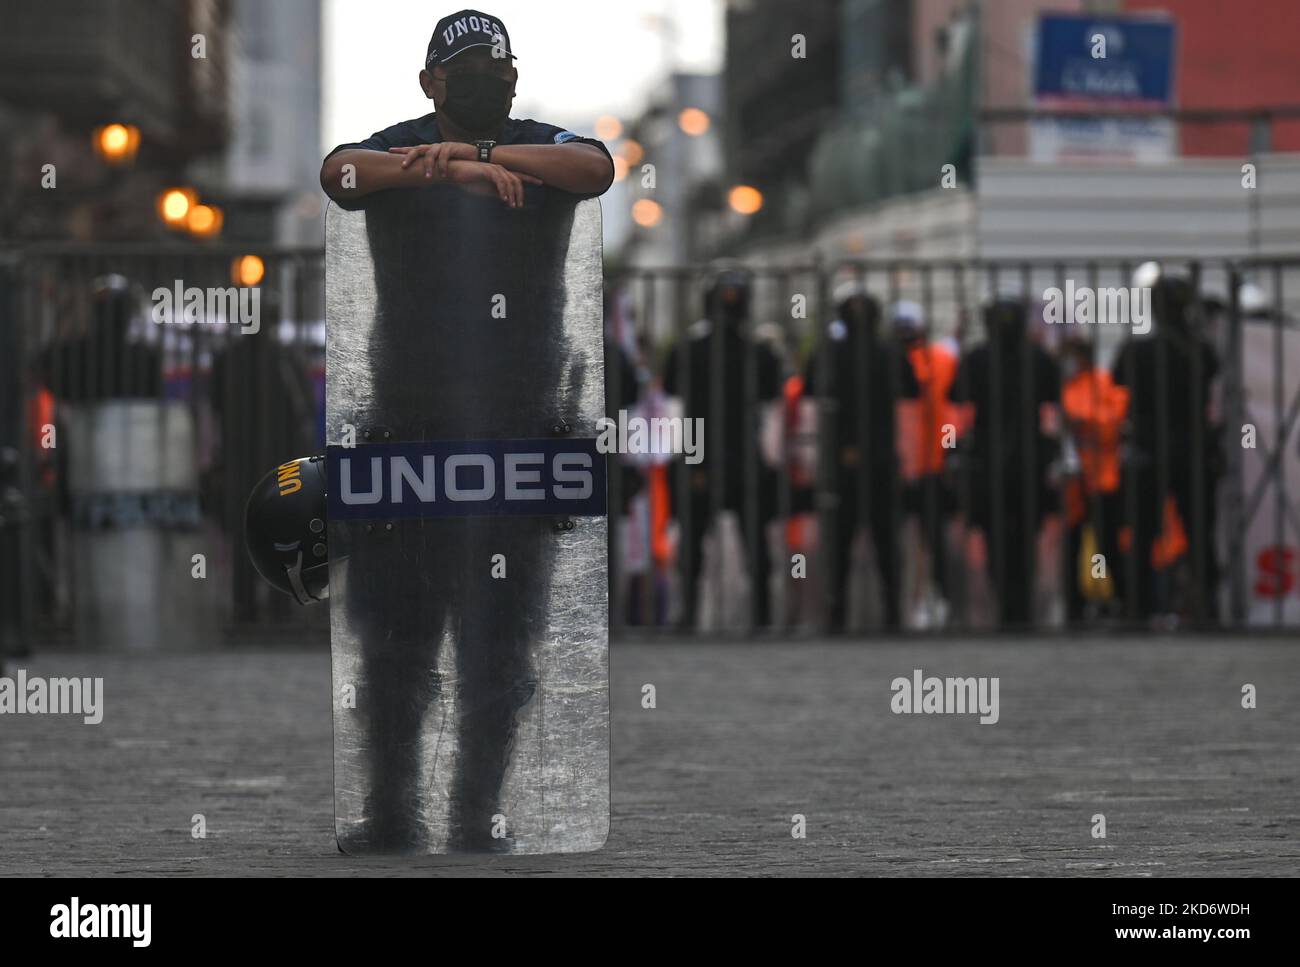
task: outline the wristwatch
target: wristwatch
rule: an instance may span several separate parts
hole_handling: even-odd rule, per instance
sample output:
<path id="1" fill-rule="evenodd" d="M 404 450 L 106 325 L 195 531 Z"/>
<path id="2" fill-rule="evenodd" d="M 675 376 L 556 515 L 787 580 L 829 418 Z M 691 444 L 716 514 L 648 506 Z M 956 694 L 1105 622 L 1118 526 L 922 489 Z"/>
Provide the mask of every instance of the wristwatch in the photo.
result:
<path id="1" fill-rule="evenodd" d="M 489 162 L 492 149 L 496 146 L 497 142 L 492 140 L 481 140 L 474 143 L 478 152 L 478 160 L 485 163 Z"/>

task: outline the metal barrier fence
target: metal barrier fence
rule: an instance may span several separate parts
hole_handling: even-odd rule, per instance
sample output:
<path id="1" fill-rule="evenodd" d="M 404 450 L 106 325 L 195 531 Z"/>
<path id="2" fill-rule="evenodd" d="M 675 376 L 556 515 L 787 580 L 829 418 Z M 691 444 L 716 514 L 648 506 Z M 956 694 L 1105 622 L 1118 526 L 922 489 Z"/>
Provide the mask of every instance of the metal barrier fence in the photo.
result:
<path id="1" fill-rule="evenodd" d="M 1299 258 L 1266 261 L 871 262 L 739 270 L 735 294 L 712 271 L 660 270 L 621 275 L 610 284 L 610 415 L 705 417 L 707 459 L 697 464 L 653 452 L 625 458 L 611 497 L 615 526 L 612 618 L 616 627 L 877 631 L 937 629 L 1250 627 L 1293 628 L 1300 624 L 1296 579 L 1297 517 L 1286 487 L 1299 471 L 1296 425 L 1300 404 Z"/>
<path id="2" fill-rule="evenodd" d="M 251 262 L 243 250 L 221 245 L 200 252 L 161 247 L 31 245 L 0 262 L 0 339 L 8 350 L 0 364 L 4 393 L 0 440 L 17 459 L 10 459 L 10 504 L 2 535 L 14 573 L 0 583 L 11 636 L 22 640 L 76 637 L 83 645 L 124 649 L 198 646 L 231 629 L 323 621 L 324 615 L 307 616 L 260 582 L 241 546 L 243 504 L 255 480 L 282 461 L 321 449 L 324 329 L 322 256 L 318 250 L 260 250 Z"/>
<path id="3" fill-rule="evenodd" d="M 1299 259 L 1163 263 L 1163 283 L 1134 277 L 1140 266 L 1116 261 L 912 262 L 633 271 L 607 280 L 607 409 L 626 451 L 610 459 L 612 629 L 870 633 L 935 629 L 1300 626 L 1299 523 L 1287 486 L 1300 477 Z M 302 609 L 261 584 L 242 551 L 242 504 L 255 480 L 282 460 L 320 450 L 323 397 L 323 289 L 320 251 L 264 250 L 256 333 L 235 318 L 240 304 L 221 301 L 240 250 L 34 246 L 0 261 L 0 644 L 71 635 L 112 648 L 197 645 L 214 630 L 324 627 L 325 609 Z M 703 447 L 688 460 L 651 434 L 637 438 L 637 419 L 702 418 Z M 1091 303 L 1092 324 L 1045 322 L 1066 300 Z"/>

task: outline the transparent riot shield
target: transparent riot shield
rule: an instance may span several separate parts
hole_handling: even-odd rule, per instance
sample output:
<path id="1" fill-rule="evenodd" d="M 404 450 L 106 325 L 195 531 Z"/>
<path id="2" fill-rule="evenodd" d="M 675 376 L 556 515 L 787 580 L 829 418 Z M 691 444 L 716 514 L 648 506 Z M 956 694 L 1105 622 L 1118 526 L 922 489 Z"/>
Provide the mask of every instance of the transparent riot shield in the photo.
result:
<path id="1" fill-rule="evenodd" d="M 327 219 L 327 432 L 336 830 L 345 853 L 566 852 L 599 849 L 609 829 L 606 464 L 594 445 L 604 397 L 601 302 L 602 262 L 600 203 L 531 187 L 522 210 L 442 186 L 378 194 L 355 213 L 331 206 Z"/>

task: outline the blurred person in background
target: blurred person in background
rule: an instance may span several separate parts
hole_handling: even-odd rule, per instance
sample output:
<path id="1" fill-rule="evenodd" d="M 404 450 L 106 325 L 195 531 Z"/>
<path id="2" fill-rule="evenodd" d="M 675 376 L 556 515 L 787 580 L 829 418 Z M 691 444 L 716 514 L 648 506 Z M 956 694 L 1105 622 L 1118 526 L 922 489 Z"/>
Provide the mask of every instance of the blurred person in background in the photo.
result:
<path id="1" fill-rule="evenodd" d="M 898 540 L 898 523 L 894 503 L 894 485 L 899 472 L 894 394 L 916 396 L 916 386 L 895 345 L 880 335 L 881 304 L 853 279 L 838 286 L 832 296 L 836 311 L 807 367 L 803 386 L 828 410 L 824 424 L 831 438 L 822 443 L 833 453 L 834 493 L 838 509 L 837 533 L 826 536 L 831 605 L 827 629 L 834 634 L 845 630 L 847 617 L 846 584 L 850 570 L 852 545 L 859 528 L 869 525 L 881 584 L 884 626 L 891 630 L 901 627 Z M 862 519 L 859 496 L 865 486 L 869 519 Z M 865 424 L 860 418 L 860 410 L 865 410 Z"/>
<path id="2" fill-rule="evenodd" d="M 38 355 L 37 382 L 32 403 L 38 492 L 36 502 L 40 553 L 43 560 L 55 559 L 58 517 L 77 517 L 71 483 L 73 467 L 93 467 L 93 454 L 77 451 L 76 443 L 86 441 L 89 435 L 74 433 L 72 425 L 90 405 L 127 401 L 160 401 L 164 389 L 162 356 L 157 348 L 132 335 L 132 323 L 137 309 L 130 282 L 123 276 L 111 274 L 94 279 L 89 330 L 57 339 Z M 56 575 L 43 567 L 37 571 L 39 605 L 44 614 L 52 614 L 61 590 L 54 585 Z M 56 428 L 57 447 L 41 444 L 45 424 Z"/>
<path id="3" fill-rule="evenodd" d="M 765 536 L 767 523 L 775 517 L 777 501 L 776 471 L 762 464 L 757 438 L 759 408 L 766 402 L 781 398 L 780 363 L 768 344 L 754 339 L 747 329 L 752 289 L 747 274 L 730 270 L 718 275 L 704 296 L 704 315 L 668 353 L 663 391 L 682 400 L 682 414 L 686 419 L 703 418 L 705 428 L 701 462 L 686 466 L 687 494 L 679 493 L 679 473 L 669 473 L 673 508 L 690 501 L 689 522 L 683 533 L 683 627 L 694 628 L 698 609 L 698 585 L 705 532 L 714 524 L 713 509 L 739 514 L 746 540 L 750 532 L 745 519 L 745 494 L 747 485 L 756 489 L 758 543 L 749 556 L 757 559 L 757 568 L 751 579 L 754 622 L 761 628 L 770 623 L 769 590 L 770 554 Z M 754 353 L 755 377 L 753 409 L 747 405 L 746 360 L 750 352 Z M 753 464 L 746 466 L 746 451 L 752 444 Z"/>
<path id="4" fill-rule="evenodd" d="M 621 567 L 610 569 L 610 601 L 619 601 L 613 582 L 622 576 L 627 579 L 624 621 L 631 626 L 660 625 L 666 622 L 669 599 L 668 571 L 673 551 L 669 528 L 669 479 L 673 455 L 659 452 L 642 453 L 633 452 L 618 455 L 616 463 L 621 503 L 610 511 L 620 515 L 623 522 L 619 547 Z M 669 416 L 663 389 L 652 377 L 636 322 L 630 293 L 622 288 L 608 290 L 605 295 L 606 345 L 606 414 L 617 421 L 620 410 L 626 410 L 629 417 L 650 421 Z"/>
<path id="5" fill-rule="evenodd" d="M 1169 582 L 1158 575 L 1160 560 L 1152 552 L 1162 531 L 1182 528 L 1191 562 L 1203 559 L 1205 585 L 1192 592 L 1210 621 L 1217 620 L 1218 562 L 1214 539 L 1216 523 L 1216 485 L 1222 460 L 1211 410 L 1213 388 L 1219 369 L 1217 354 L 1201 335 L 1201 305 L 1189 280 L 1161 272 L 1153 281 L 1142 272 L 1160 272 L 1157 266 L 1143 266 L 1134 282 L 1150 285 L 1154 325 L 1150 334 L 1126 341 L 1113 367 L 1115 385 L 1129 389 L 1129 458 L 1123 468 L 1137 494 L 1137 520 L 1129 521 L 1134 534 L 1133 561 L 1138 573 L 1135 615 L 1142 622 L 1172 610 Z M 1200 521 L 1197 514 L 1196 489 L 1201 490 Z"/>
<path id="6" fill-rule="evenodd" d="M 971 522 L 987 539 L 990 574 L 998 599 L 1002 629 L 1024 629 L 1033 623 L 1036 577 L 1034 565 L 1039 531 L 1048 512 L 1053 509 L 1047 471 L 1055 456 L 1055 441 L 1042 429 L 1047 407 L 1056 405 L 1059 388 L 1059 369 L 1049 355 L 1028 337 L 1026 304 L 1017 298 L 998 298 L 983 310 L 986 341 L 967 352 L 962 359 L 952 392 L 953 402 L 973 404 L 975 413 L 970 445 L 972 493 Z"/>
<path id="7" fill-rule="evenodd" d="M 930 575 L 940 598 L 930 603 L 925 585 L 920 585 L 913 623 L 917 627 L 944 626 L 949 609 L 948 574 L 946 546 L 947 523 L 956 506 L 955 497 L 945 478 L 945 460 L 959 433 L 958 408 L 948 399 L 959 364 L 955 347 L 929 338 L 921 304 L 906 299 L 892 305 L 890 313 L 891 329 L 904 362 L 904 382 L 898 403 L 899 441 L 901 464 L 903 510 L 919 522 L 921 546 L 928 552 Z"/>
<path id="8" fill-rule="evenodd" d="M 782 385 L 782 405 L 774 410 L 775 420 L 765 421 L 763 436 L 765 458 L 784 476 L 789 490 L 788 518 L 784 522 L 782 547 L 786 555 L 803 554 L 806 561 L 816 555 L 816 508 L 818 415 L 816 401 L 806 388 L 803 372 L 788 371 Z M 785 606 L 785 627 L 792 628 L 809 620 L 821 621 L 821 604 L 818 594 L 804 581 L 790 575 L 784 582 Z"/>
<path id="9" fill-rule="evenodd" d="M 1064 431 L 1063 462 L 1065 468 L 1064 495 L 1067 554 L 1066 595 L 1068 620 L 1073 625 L 1085 620 L 1090 602 L 1099 607 L 1119 600 L 1126 588 L 1118 539 L 1124 508 L 1120 486 L 1121 440 L 1129 403 L 1129 390 L 1116 384 L 1110 372 L 1094 363 L 1092 343 L 1075 328 L 1068 328 L 1062 343 L 1061 359 L 1062 371 L 1061 405 Z M 1094 557 L 1101 554 L 1100 568 Z"/>
<path id="10" fill-rule="evenodd" d="M 136 309 L 130 282 L 120 275 L 107 275 L 95 279 L 90 330 L 81 335 L 56 341 L 42 354 L 40 372 L 45 386 L 53 388 L 56 403 L 87 403 L 126 399 L 160 399 L 163 394 L 163 370 L 161 352 L 141 339 L 132 337 L 132 324 Z"/>

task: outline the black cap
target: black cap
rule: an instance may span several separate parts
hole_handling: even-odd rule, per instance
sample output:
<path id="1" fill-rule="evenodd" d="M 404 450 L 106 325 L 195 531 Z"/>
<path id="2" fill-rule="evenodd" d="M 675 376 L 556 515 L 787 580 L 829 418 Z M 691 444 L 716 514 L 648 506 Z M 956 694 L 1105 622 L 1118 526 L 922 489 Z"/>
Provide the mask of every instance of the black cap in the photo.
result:
<path id="1" fill-rule="evenodd" d="M 514 59 L 508 33 L 500 19 L 476 10 L 466 9 L 443 18 L 438 22 L 428 46 L 425 66 L 430 69 L 437 64 L 444 64 L 465 50 L 475 47 L 496 47 L 498 43 L 507 56 Z"/>

